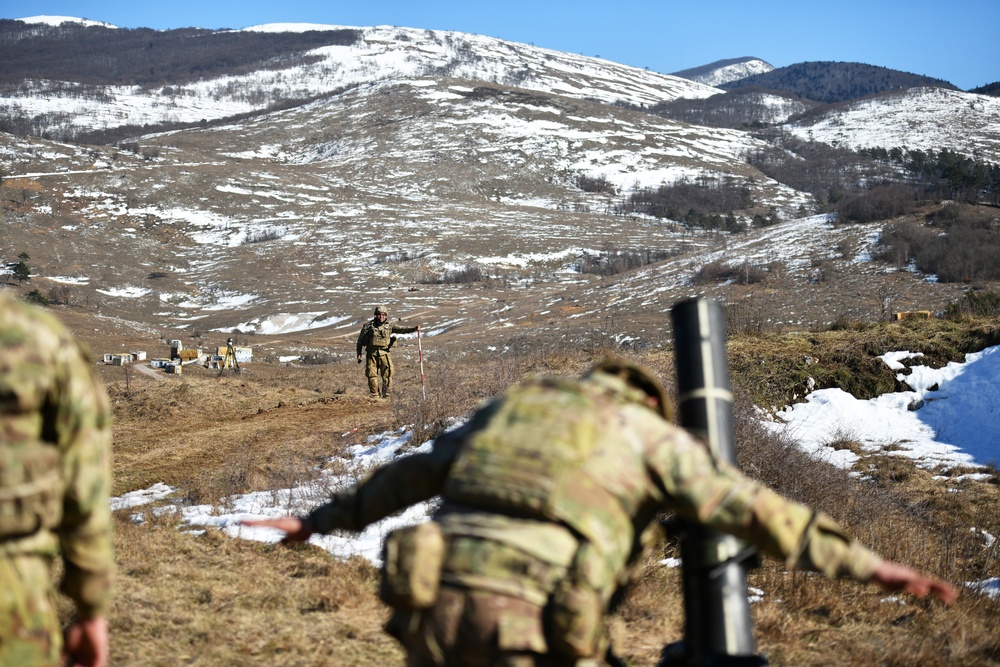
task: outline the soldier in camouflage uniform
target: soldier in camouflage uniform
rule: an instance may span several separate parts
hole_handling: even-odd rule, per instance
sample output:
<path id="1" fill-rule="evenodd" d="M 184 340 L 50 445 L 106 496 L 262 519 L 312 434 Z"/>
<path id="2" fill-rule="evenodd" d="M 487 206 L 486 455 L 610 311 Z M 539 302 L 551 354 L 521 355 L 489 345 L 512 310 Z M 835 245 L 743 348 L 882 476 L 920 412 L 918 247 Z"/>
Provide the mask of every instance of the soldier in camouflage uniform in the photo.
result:
<path id="1" fill-rule="evenodd" d="M 388 321 L 388 313 L 385 306 L 377 306 L 374 311 L 373 319 L 363 325 L 356 343 L 357 362 L 362 363 L 364 353 L 366 361 L 365 373 L 371 398 L 389 398 L 391 391 L 393 366 L 389 350 L 393 341 L 393 335 L 397 333 L 411 333 L 418 330 L 417 326 L 409 327 Z"/>
<path id="2" fill-rule="evenodd" d="M 285 541 L 302 541 L 315 532 L 358 530 L 402 508 L 440 494 L 443 503 L 430 522 L 392 532 L 386 541 L 382 597 L 396 609 L 387 629 L 406 645 L 410 666 L 581 666 L 599 664 L 607 647 L 603 624 L 614 592 L 625 584 L 642 551 L 644 533 L 660 512 L 668 509 L 683 517 L 741 537 L 792 567 L 819 571 L 831 577 L 845 576 L 922 596 L 929 593 L 950 604 L 958 593 L 949 584 L 880 558 L 852 539 L 828 516 L 788 500 L 711 456 L 707 448 L 670 422 L 667 398 L 650 374 L 629 362 L 609 359 L 578 380 L 542 379 L 523 382 L 476 412 L 466 424 L 437 438 L 431 451 L 402 458 L 378 470 L 355 487 L 334 493 L 332 500 L 305 517 L 247 521 L 248 525 L 275 527 L 287 532 Z"/>
<path id="3" fill-rule="evenodd" d="M 103 388 L 96 380 L 80 347 L 60 323 L 35 307 L 19 304 L 0 293 L 0 666 L 53 667 L 63 664 L 63 651 L 70 656 L 72 665 L 106 665 L 108 660 L 107 613 L 110 602 L 113 561 L 109 500 L 111 435 L 109 404 Z M 76 616 L 63 637 L 56 611 L 51 569 L 56 555 L 61 554 L 66 569 L 59 589 L 76 603 Z"/>

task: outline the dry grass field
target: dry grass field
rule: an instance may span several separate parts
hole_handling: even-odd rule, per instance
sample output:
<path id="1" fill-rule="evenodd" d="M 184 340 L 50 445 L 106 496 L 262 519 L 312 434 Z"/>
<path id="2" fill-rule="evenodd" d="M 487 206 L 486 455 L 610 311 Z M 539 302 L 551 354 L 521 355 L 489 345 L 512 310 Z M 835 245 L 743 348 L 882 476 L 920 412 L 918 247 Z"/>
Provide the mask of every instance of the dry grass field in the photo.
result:
<path id="1" fill-rule="evenodd" d="M 417 443 L 437 433 L 449 418 L 461 415 L 527 373 L 578 374 L 608 349 L 568 351 L 540 343 L 520 353 L 463 355 L 457 348 L 440 355 L 428 370 L 428 397 L 424 400 L 413 354 L 401 349 L 396 397 L 389 401 L 369 400 L 360 369 L 352 360 L 316 365 L 253 362 L 240 375 L 190 367 L 181 376 L 149 375 L 99 364 L 115 409 L 114 492 L 119 494 L 163 482 L 181 489 L 187 503 L 223 505 L 229 495 L 299 484 L 347 445 L 363 441 L 365 436 L 410 424 Z M 114 665 L 201 665 L 404 665 L 403 652 L 380 628 L 388 613 L 377 597 L 378 572 L 365 560 L 339 561 L 316 547 L 285 547 L 231 539 L 220 531 L 191 532 L 173 515 L 159 515 L 146 506 L 116 513 L 118 592 L 111 618 Z M 997 572 L 998 548 L 984 549 L 970 527 L 1000 534 L 1000 474 L 985 482 L 962 482 L 961 493 L 950 493 L 932 474 L 899 457 L 871 456 L 863 460 L 877 470 L 866 482 L 808 458 L 794 447 L 766 435 L 752 417 L 752 402 L 788 400 L 798 390 L 795 360 L 809 351 L 829 360 L 829 383 L 846 374 L 874 394 L 890 374 L 867 361 L 903 342 L 935 352 L 936 364 L 952 359 L 971 346 L 998 343 L 1000 321 L 954 323 L 934 321 L 906 325 L 872 325 L 803 334 L 733 336 L 730 342 L 741 467 L 787 494 L 830 512 L 880 553 L 960 582 L 978 580 Z M 914 599 L 890 601 L 877 589 L 786 570 L 767 560 L 749 575 L 749 585 L 767 592 L 752 608 L 759 651 L 775 665 L 1000 665 L 1000 602 L 967 591 L 953 608 Z M 632 667 L 655 665 L 662 647 L 681 638 L 684 623 L 679 570 L 658 565 L 663 556 L 677 556 L 674 544 L 664 538 L 647 557 L 643 574 L 616 613 L 610 628 L 616 652 Z M 668 385 L 673 383 L 672 351 L 665 349 L 625 353 L 657 371 Z M 57 309 L 85 339 L 93 328 L 81 313 Z M 91 347 L 108 342 L 90 338 Z"/>

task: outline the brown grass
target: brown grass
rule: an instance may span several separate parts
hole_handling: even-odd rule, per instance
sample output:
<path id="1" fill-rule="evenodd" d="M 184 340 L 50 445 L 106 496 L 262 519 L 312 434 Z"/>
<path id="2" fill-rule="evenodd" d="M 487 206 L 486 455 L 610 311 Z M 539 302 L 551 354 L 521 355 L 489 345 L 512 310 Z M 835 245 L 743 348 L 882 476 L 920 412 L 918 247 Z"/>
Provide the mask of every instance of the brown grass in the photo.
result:
<path id="1" fill-rule="evenodd" d="M 232 539 L 213 529 L 199 536 L 186 534 L 169 517 L 138 526 L 126 520 L 118 521 L 116 542 L 119 573 L 118 593 L 111 621 L 115 665 L 351 665 L 375 660 L 390 664 L 401 664 L 399 648 L 379 629 L 387 614 L 376 598 L 377 572 L 368 562 L 358 558 L 342 563 L 316 547 L 288 548 Z"/>
<path id="2" fill-rule="evenodd" d="M 870 398 L 887 392 L 905 390 L 905 386 L 895 379 L 897 371 L 890 370 L 877 356 L 893 351 L 904 350 L 924 353 L 915 364 L 939 367 L 950 361 L 962 362 L 965 354 L 1000 344 L 1000 321 L 994 319 L 965 322 L 943 319 L 869 323 L 851 322 L 823 331 L 770 334 L 738 332 L 730 340 L 729 357 L 732 376 L 738 377 L 751 398 L 761 406 L 780 406 L 803 399 L 812 378 L 814 389 L 838 387 L 862 399 Z"/>

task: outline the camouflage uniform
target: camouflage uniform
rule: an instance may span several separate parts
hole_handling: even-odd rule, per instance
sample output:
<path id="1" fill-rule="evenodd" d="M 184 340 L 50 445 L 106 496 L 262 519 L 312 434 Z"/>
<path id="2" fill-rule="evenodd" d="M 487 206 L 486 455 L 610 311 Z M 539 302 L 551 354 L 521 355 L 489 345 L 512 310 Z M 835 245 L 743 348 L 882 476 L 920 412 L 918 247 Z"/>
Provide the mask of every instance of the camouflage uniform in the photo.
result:
<path id="1" fill-rule="evenodd" d="M 360 362 L 364 350 L 366 362 L 365 372 L 371 397 L 389 397 L 391 392 L 393 365 L 389 350 L 392 335 L 398 333 L 411 333 L 417 330 L 417 326 L 409 327 L 388 321 L 387 308 L 380 306 L 375 309 L 373 319 L 363 325 L 356 343 L 356 352 Z M 380 321 L 379 314 L 386 315 L 385 321 Z"/>
<path id="2" fill-rule="evenodd" d="M 60 552 L 66 566 L 60 590 L 75 602 L 78 615 L 82 619 L 105 617 L 110 602 L 113 561 L 111 519 L 109 501 L 111 432 L 109 404 L 103 388 L 98 383 L 83 352 L 64 327 L 51 316 L 31 306 L 19 305 L 0 293 L 0 665 L 44 666 L 61 664 L 62 634 L 56 612 L 50 567 Z"/>
<path id="3" fill-rule="evenodd" d="M 308 517 L 314 531 L 357 530 L 404 507 L 440 494 L 443 502 L 430 525 L 441 528 L 436 539 L 431 529 L 397 531 L 387 539 L 384 579 L 396 588 L 383 597 L 397 609 L 387 628 L 406 645 L 411 665 L 597 665 L 606 647 L 603 624 L 614 591 L 624 585 L 642 550 L 642 537 L 658 513 L 665 510 L 739 536 L 791 566 L 862 580 L 870 579 L 880 559 L 847 536 L 830 517 L 783 498 L 710 454 L 708 449 L 649 407 L 646 393 L 600 366 L 579 381 L 543 379 L 524 382 L 476 412 L 466 425 L 440 436 L 429 453 L 412 455 L 381 468 L 357 486 L 337 493 Z"/>

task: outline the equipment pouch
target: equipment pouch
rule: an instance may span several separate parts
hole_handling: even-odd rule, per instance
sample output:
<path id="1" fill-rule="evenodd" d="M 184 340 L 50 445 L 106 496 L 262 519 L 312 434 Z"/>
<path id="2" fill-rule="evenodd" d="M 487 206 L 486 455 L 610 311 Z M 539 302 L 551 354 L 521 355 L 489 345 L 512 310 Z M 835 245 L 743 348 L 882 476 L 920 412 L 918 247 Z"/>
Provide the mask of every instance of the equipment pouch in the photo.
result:
<path id="1" fill-rule="evenodd" d="M 559 582 L 550 597 L 546 611 L 547 638 L 552 649 L 559 654 L 577 659 L 594 657 L 606 647 L 604 620 L 604 601 L 599 580 L 602 569 L 599 554 L 586 542 L 580 546 L 565 578 Z"/>
<path id="2" fill-rule="evenodd" d="M 411 610 L 431 607 L 437 596 L 445 551 L 445 541 L 440 527 L 434 520 L 395 530 L 386 538 L 383 553 L 383 568 L 379 595 L 382 600 L 394 608 Z"/>

